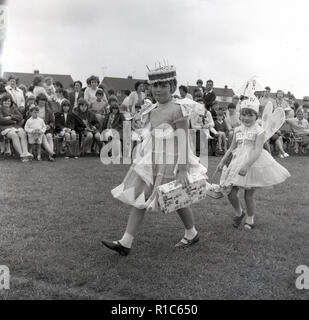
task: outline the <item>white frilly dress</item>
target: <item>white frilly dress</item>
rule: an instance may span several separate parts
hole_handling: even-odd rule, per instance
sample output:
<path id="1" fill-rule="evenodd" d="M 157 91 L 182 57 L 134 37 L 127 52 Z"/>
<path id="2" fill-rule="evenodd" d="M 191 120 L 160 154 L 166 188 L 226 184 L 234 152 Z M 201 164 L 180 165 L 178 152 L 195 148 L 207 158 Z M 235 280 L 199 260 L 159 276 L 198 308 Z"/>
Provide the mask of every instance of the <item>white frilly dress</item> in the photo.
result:
<path id="1" fill-rule="evenodd" d="M 113 197 L 127 204 L 139 209 L 144 209 L 149 212 L 161 212 L 158 202 L 157 187 L 176 179 L 178 167 L 178 138 L 174 139 L 177 122 L 187 119 L 188 120 L 193 109 L 176 101 L 172 101 L 166 104 L 153 104 L 146 106 L 145 110 L 141 109 L 141 114 L 142 122 L 145 124 L 143 142 L 139 145 L 137 155 L 122 183 L 111 191 Z M 190 146 L 188 147 L 188 174 L 199 173 L 206 176 L 207 168 L 200 164 L 199 158 L 195 156 Z M 180 143 L 182 142 L 180 137 Z"/>
<path id="2" fill-rule="evenodd" d="M 256 139 L 260 134 L 264 133 L 264 129 L 256 123 L 251 127 L 247 127 L 243 125 L 236 128 L 235 131 L 237 147 L 232 151 L 232 159 L 228 167 L 224 166 L 220 180 L 220 184 L 221 190 L 227 194 L 231 191 L 232 187 L 235 186 L 246 189 L 268 187 L 284 182 L 291 174 L 273 158 L 270 153 L 263 149 L 259 157 L 248 170 L 247 174 L 244 176 L 238 175 L 241 168 L 247 161 L 255 146 Z"/>

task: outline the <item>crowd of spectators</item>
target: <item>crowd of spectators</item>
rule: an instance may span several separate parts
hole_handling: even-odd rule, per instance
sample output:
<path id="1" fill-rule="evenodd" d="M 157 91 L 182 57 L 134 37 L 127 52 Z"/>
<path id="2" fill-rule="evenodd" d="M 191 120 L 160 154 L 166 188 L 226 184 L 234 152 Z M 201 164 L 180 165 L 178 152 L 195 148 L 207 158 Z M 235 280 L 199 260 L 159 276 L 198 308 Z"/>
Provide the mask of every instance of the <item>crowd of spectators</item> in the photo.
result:
<path id="1" fill-rule="evenodd" d="M 53 77 L 34 76 L 32 85 L 28 87 L 20 83 L 13 75 L 6 79 L 0 78 L 0 149 L 1 155 L 17 154 L 23 162 L 32 160 L 35 149 L 37 160 L 41 161 L 41 150 L 44 150 L 49 161 L 55 161 L 56 155 L 63 154 L 66 159 L 77 158 L 92 154 L 99 154 L 103 145 L 112 139 L 111 129 L 116 130 L 122 140 L 123 134 L 123 124 L 125 120 L 132 122 L 132 128 L 141 129 L 137 122 L 139 112 L 147 99 L 154 103 L 150 87 L 147 82 L 136 81 L 133 92 L 126 90 L 124 98 L 120 100 L 113 89 L 107 90 L 96 75 L 89 77 L 84 88 L 82 82 L 78 80 L 69 88 L 64 88 L 60 82 L 54 82 Z M 191 99 L 205 106 L 205 114 L 193 116 L 190 124 L 191 128 L 196 130 L 196 153 L 199 157 L 201 139 L 209 141 L 212 155 L 224 155 L 232 140 L 234 129 L 241 124 L 240 119 L 240 101 L 246 97 L 234 96 L 228 106 L 223 106 L 217 101 L 213 80 L 208 80 L 204 88 L 202 80 L 197 80 L 195 90 L 191 93 L 186 85 L 179 85 L 179 94 L 174 98 L 183 99 Z M 309 126 L 308 122 L 309 106 L 309 97 L 304 97 L 301 105 L 292 99 L 288 99 L 282 90 L 278 90 L 274 99 L 270 96 L 271 89 L 266 87 L 264 93 L 260 98 L 260 115 L 261 117 L 265 106 L 270 100 L 274 109 L 281 108 L 285 111 L 286 121 L 282 128 L 271 137 L 264 147 L 271 152 L 276 149 L 279 157 L 284 158 L 289 156 L 286 149 L 292 141 L 295 153 L 301 152 L 306 153 L 309 145 Z"/>

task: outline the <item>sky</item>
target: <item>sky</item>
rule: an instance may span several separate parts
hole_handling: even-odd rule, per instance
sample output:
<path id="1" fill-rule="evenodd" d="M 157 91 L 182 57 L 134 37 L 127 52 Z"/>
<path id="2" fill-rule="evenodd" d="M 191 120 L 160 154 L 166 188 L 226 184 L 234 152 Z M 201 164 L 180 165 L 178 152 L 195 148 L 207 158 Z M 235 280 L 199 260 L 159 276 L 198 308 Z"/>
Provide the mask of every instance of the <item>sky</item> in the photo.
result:
<path id="1" fill-rule="evenodd" d="M 309 94 L 309 82 L 306 74 L 309 70 L 309 43 L 308 39 L 309 21 L 308 17 L 309 1 L 305 0 L 179 0 L 51 0 L 8 0 L 8 24 L 3 56 L 3 71 L 18 72 L 32 72 L 36 68 L 42 73 L 71 74 L 74 80 L 83 80 L 93 74 L 99 76 L 100 81 L 104 76 L 146 78 L 147 74 L 146 64 L 151 69 L 164 59 L 176 67 L 179 84 L 194 85 L 198 78 L 205 80 L 212 79 L 216 87 L 228 86 L 236 90 L 251 77 L 255 76 L 262 86 L 270 86 L 274 92 L 279 89 L 290 91 L 300 98 Z"/>

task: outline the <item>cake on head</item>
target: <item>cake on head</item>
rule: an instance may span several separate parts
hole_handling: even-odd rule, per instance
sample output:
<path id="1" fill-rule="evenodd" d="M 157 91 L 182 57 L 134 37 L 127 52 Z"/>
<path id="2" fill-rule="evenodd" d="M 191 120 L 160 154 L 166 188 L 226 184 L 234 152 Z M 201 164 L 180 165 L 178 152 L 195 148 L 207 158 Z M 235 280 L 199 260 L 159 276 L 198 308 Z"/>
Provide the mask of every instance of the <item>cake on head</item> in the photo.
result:
<path id="1" fill-rule="evenodd" d="M 149 78 L 148 82 L 149 84 L 153 84 L 157 82 L 163 82 L 172 80 L 176 79 L 176 69 L 175 67 L 171 65 L 171 66 L 166 65 L 164 66 L 160 66 L 160 67 L 153 70 L 150 70 L 148 73 L 148 78 Z"/>

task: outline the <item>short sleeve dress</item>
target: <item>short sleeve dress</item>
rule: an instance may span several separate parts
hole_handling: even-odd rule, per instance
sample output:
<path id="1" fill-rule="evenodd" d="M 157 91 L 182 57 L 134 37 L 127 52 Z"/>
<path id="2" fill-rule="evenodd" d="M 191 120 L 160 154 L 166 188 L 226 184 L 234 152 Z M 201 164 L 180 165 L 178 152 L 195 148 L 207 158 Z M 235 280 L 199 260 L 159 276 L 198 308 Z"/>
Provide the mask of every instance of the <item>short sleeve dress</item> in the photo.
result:
<path id="1" fill-rule="evenodd" d="M 176 126 L 177 122 L 184 121 L 189 121 L 188 109 L 187 109 L 179 103 L 173 101 L 166 104 L 157 104 L 149 106 L 148 110 L 145 110 L 143 114 L 147 117 L 146 124 L 147 122 L 148 133 L 145 138 L 138 151 L 135 159 L 122 183 L 111 191 L 113 196 L 123 202 L 139 209 L 145 209 L 150 212 L 160 212 L 158 201 L 157 187 L 176 179 L 179 158 L 183 156 L 178 150 L 183 137 L 180 135 L 175 138 Z M 189 144 L 188 157 L 188 174 L 200 173 L 206 176 L 207 168 L 200 164 L 199 158 L 195 156 Z"/>
<path id="2" fill-rule="evenodd" d="M 246 176 L 239 175 L 239 171 L 249 158 L 253 150 L 254 150 L 257 138 L 260 134 L 264 133 L 264 129 L 259 126 L 257 122 L 251 127 L 247 127 L 243 125 L 235 129 L 237 147 L 232 152 L 233 157 L 228 167 L 223 169 L 220 181 L 220 185 L 223 191 L 229 193 L 232 187 L 235 186 L 247 189 L 265 187 L 269 187 L 281 183 L 287 179 L 290 175 L 287 169 L 282 166 L 272 157 L 270 153 L 263 149 L 259 157 L 248 170 Z"/>

